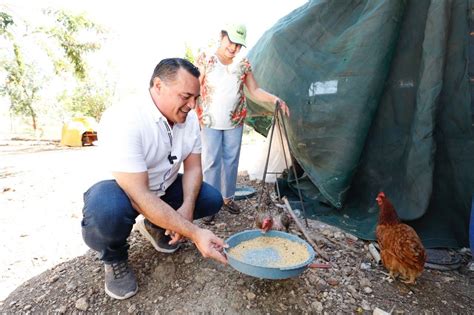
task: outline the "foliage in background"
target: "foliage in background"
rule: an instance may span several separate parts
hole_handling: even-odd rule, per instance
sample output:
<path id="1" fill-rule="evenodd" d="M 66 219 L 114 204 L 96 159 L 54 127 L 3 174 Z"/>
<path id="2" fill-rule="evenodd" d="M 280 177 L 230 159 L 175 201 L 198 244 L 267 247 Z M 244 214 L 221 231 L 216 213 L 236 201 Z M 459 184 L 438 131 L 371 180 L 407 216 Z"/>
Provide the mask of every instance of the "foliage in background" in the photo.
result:
<path id="1" fill-rule="evenodd" d="M 110 105 L 113 94 L 113 89 L 108 81 L 104 81 L 106 86 L 100 86 L 90 81 L 83 81 L 77 86 L 71 94 L 64 92 L 59 98 L 69 112 L 81 115 L 90 116 L 99 121 L 105 109 Z"/>
<path id="2" fill-rule="evenodd" d="M 86 78 L 87 74 L 87 69 L 85 59 L 86 54 L 100 49 L 102 40 L 101 36 L 104 32 L 103 28 L 97 24 L 86 18 L 83 14 L 75 15 L 70 14 L 62 10 L 56 10 L 48 9 L 43 12 L 52 17 L 55 21 L 53 26 L 39 28 L 39 30 L 52 38 L 54 38 L 63 50 L 65 58 L 56 58 L 50 54 L 50 56 L 54 61 L 55 69 L 58 74 L 67 69 L 67 64 L 63 61 L 67 61 L 72 65 L 74 74 L 77 78 L 82 80 Z"/>
<path id="3" fill-rule="evenodd" d="M 42 105 L 42 112 L 57 111 L 57 104 L 40 101 L 41 93 L 52 81 L 53 77 L 48 75 L 44 63 L 40 65 L 40 52 L 44 54 L 55 77 L 60 79 L 60 84 L 64 87 L 60 99 L 66 112 L 80 113 L 98 118 L 108 104 L 108 99 L 112 94 L 111 84 L 96 86 L 88 78 L 87 55 L 100 49 L 103 38 L 104 30 L 83 15 L 75 15 L 59 10 L 43 10 L 44 15 L 49 17 L 49 24 L 40 26 L 36 25 L 31 26 L 28 22 L 15 17 L 6 12 L 0 12 L 0 96 L 6 96 L 10 102 L 9 111 L 12 116 L 28 118 L 35 133 L 38 126 L 38 114 Z M 71 94 L 67 92 L 71 83 L 76 86 Z M 76 82 L 68 82 L 71 78 L 75 78 Z"/>
<path id="4" fill-rule="evenodd" d="M 32 129 L 36 131 L 37 127 L 37 114 L 34 104 L 38 99 L 38 93 L 41 88 L 39 80 L 36 80 L 36 73 L 35 69 L 32 65 L 24 63 L 22 55 L 18 46 L 14 42 L 13 46 L 14 54 L 14 59 L 10 61 L 0 63 L 7 73 L 5 83 L 6 84 L 0 87 L 0 94 L 8 96 L 10 100 L 10 110 L 13 114 L 21 116 L 28 116 L 31 120 Z"/>
<path id="5" fill-rule="evenodd" d="M 10 15 L 4 12 L 0 12 L 0 35 L 2 36 L 6 36 L 7 38 L 11 38 L 12 35 L 11 34 L 9 31 L 9 27 L 13 25 L 14 24 L 13 19 Z"/>
<path id="6" fill-rule="evenodd" d="M 186 43 L 185 46 L 185 54 L 184 59 L 185 59 L 189 61 L 194 64 L 195 58 L 195 56 L 192 50 L 192 49 L 188 43 Z"/>
<path id="7" fill-rule="evenodd" d="M 213 38 L 203 47 L 198 47 L 197 49 L 193 49 L 189 43 L 185 43 L 185 47 L 184 58 L 194 64 L 198 55 L 203 51 L 211 51 L 220 43 L 216 42 Z"/>
<path id="8" fill-rule="evenodd" d="M 36 132 L 37 126 L 37 114 L 33 104 L 38 98 L 38 92 L 41 87 L 39 84 L 40 80 L 36 80 L 36 71 L 32 65 L 25 63 L 20 47 L 16 41 L 12 29 L 15 24 L 12 16 L 4 12 L 0 12 L 0 35 L 5 39 L 11 43 L 12 58 L 0 60 L 0 67 L 5 73 L 5 84 L 0 86 L 0 95 L 9 97 L 10 101 L 10 105 L 9 109 L 12 114 L 23 116 L 28 116 L 31 120 L 32 127 Z"/>

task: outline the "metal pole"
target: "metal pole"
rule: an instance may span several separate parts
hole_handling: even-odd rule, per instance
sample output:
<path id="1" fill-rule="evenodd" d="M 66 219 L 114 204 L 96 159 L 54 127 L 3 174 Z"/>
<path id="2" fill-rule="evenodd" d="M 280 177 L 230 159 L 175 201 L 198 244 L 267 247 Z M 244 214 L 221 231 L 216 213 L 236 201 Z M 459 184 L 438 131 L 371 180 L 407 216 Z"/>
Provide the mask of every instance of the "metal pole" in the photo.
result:
<path id="1" fill-rule="evenodd" d="M 307 216 L 302 196 L 296 171 L 294 164 L 292 163 L 291 167 L 293 171 L 293 174 L 295 179 L 299 197 L 304 216 L 306 227 L 310 227 L 307 220 Z M 276 111 L 280 114 L 281 120 L 283 127 L 285 136 L 290 154 L 291 156 L 291 150 L 290 146 L 289 141 L 286 125 L 283 118 L 283 114 L 280 105 L 279 101 L 277 101 L 276 104 Z"/>
<path id="2" fill-rule="evenodd" d="M 262 183 L 262 192 L 259 196 L 257 208 L 258 209 L 260 210 L 260 207 L 262 199 L 263 193 L 265 193 L 265 181 L 267 173 L 268 166 L 271 149 L 272 142 L 275 125 L 275 124 L 277 117 L 277 107 L 279 106 L 279 102 L 277 102 L 275 106 L 275 109 L 272 121 L 270 133 L 270 141 L 269 143 L 267 155 L 264 169 Z"/>

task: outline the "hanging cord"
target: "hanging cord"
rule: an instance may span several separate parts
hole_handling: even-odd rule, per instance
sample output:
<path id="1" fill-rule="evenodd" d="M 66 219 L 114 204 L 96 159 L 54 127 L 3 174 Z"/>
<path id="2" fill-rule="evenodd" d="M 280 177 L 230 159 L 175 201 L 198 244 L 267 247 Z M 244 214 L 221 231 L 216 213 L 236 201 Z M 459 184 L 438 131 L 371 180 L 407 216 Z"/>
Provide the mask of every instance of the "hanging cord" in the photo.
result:
<path id="1" fill-rule="evenodd" d="M 262 189 L 258 199 L 258 203 L 257 210 L 262 210 L 265 208 L 261 208 L 262 200 L 264 194 L 270 197 L 266 189 L 265 181 L 268 171 L 268 167 L 275 126 L 276 123 L 280 132 L 280 137 L 283 149 L 283 153 L 286 166 L 289 172 L 289 170 L 285 147 L 283 143 L 283 136 L 281 130 L 283 125 L 284 136 L 291 158 L 291 152 L 287 130 L 286 125 L 283 118 L 283 113 L 280 105 L 280 101 L 278 99 L 275 103 L 275 108 L 272 120 L 270 132 L 270 137 L 267 155 L 264 170 L 262 182 Z M 306 227 L 309 227 L 307 216 L 299 184 L 299 182 L 294 164 L 291 165 L 291 166 L 296 183 L 296 186 L 302 209 L 304 216 L 305 223 Z M 276 182 L 278 194 L 279 201 L 281 201 L 280 191 L 278 183 L 278 179 Z"/>

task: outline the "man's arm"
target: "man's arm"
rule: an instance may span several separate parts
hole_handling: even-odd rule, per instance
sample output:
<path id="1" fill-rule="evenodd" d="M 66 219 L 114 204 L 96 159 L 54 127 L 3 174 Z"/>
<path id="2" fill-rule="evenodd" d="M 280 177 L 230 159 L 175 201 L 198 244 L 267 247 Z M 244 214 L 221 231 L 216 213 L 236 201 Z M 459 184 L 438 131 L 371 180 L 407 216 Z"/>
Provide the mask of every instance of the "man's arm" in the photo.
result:
<path id="1" fill-rule="evenodd" d="M 195 203 L 201 187 L 202 183 L 202 178 L 201 155 L 199 154 L 191 154 L 183 161 L 184 171 L 182 179 L 183 191 L 183 204 L 178 211 L 187 219 L 192 222 L 195 207 Z"/>
<path id="2" fill-rule="evenodd" d="M 134 207 L 149 220 L 156 225 L 169 230 L 175 231 L 186 237 L 192 239 L 198 227 L 186 220 L 164 201 L 149 190 L 148 183 L 148 172 L 134 173 L 114 172 L 113 175 L 119 185 L 126 193 L 129 197 Z"/>
<path id="3" fill-rule="evenodd" d="M 135 173 L 114 172 L 113 174 L 119 186 L 123 189 L 130 199 L 134 208 L 144 215 L 149 220 L 156 225 L 169 230 L 174 231 L 192 240 L 198 249 L 205 258 L 209 257 L 225 264 L 227 260 L 221 252 L 222 248 L 226 246 L 223 240 L 214 235 L 211 231 L 200 228 L 184 218 L 166 203 L 149 190 L 148 185 L 148 176 L 147 172 Z"/>

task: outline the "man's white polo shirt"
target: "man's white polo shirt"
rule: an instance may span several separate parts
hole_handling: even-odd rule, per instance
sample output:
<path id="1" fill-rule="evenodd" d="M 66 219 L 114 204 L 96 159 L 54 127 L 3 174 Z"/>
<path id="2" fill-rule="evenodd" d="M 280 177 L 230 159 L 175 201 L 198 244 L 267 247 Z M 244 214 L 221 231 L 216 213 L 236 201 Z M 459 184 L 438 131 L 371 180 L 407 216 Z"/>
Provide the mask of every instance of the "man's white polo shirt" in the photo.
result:
<path id="1" fill-rule="evenodd" d="M 166 189 L 172 184 L 177 177 L 181 163 L 190 153 L 201 154 L 200 128 L 195 111 L 190 111 L 185 122 L 181 124 L 176 124 L 171 128 L 166 119 L 155 105 L 148 91 L 142 98 L 136 98 L 131 101 L 109 108 L 103 115 L 99 125 L 98 134 L 99 145 L 106 167 L 112 172 L 125 172 L 129 173 L 148 172 L 150 190 L 154 191 L 160 196 L 164 194 Z M 169 157 L 175 157 L 171 163 Z"/>

